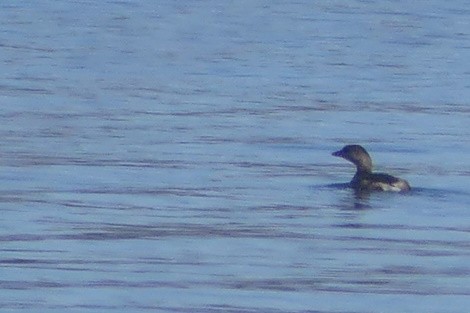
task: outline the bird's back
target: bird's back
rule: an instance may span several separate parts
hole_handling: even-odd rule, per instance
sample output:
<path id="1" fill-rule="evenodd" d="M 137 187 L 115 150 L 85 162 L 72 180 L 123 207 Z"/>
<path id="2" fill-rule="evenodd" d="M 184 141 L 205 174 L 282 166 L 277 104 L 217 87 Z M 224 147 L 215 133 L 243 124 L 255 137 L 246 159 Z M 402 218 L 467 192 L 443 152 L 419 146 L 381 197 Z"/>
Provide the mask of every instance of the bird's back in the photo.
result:
<path id="1" fill-rule="evenodd" d="M 369 190 L 392 191 L 406 191 L 410 190 L 410 186 L 407 181 L 393 176 L 388 174 L 382 173 L 357 173 L 351 182 L 351 186 L 356 189 L 361 190 Z"/>

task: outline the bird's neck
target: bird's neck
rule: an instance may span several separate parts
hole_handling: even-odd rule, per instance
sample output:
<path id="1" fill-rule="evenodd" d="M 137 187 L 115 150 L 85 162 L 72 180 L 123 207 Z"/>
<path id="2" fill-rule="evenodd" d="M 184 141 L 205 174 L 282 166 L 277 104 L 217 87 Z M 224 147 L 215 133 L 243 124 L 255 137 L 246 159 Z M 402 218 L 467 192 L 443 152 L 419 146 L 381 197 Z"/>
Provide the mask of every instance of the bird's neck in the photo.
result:
<path id="1" fill-rule="evenodd" d="M 356 165 L 356 175 L 359 174 L 368 174 L 372 173 L 372 167 L 367 165 Z"/>

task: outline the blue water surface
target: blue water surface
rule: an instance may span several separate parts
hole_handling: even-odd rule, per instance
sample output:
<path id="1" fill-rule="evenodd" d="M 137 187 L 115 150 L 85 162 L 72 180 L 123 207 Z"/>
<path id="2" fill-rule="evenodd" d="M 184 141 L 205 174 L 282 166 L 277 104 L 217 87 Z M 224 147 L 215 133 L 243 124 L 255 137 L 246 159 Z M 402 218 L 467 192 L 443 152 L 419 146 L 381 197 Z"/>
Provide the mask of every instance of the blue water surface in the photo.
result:
<path id="1" fill-rule="evenodd" d="M 0 312 L 294 312 L 298 313 L 405 312 L 466 312 L 470 303 L 470 190 L 470 105 L 470 9 L 465 1 L 194 1 L 47 1 L 1 2 L 0 7 L 0 104 L 0 211 Z M 378 170 L 406 178 L 414 188 L 409 194 L 377 193 L 359 196 L 345 186 L 355 172 L 351 164 L 331 156 L 331 152 L 353 142 L 367 147 Z"/>

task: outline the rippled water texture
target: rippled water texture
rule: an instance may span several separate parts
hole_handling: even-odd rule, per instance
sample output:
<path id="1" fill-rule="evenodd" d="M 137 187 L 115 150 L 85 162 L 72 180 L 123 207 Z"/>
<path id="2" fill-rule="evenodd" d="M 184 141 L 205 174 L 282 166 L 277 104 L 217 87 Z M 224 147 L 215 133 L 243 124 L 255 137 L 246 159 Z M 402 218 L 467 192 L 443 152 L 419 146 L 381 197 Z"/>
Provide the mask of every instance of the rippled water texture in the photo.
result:
<path id="1" fill-rule="evenodd" d="M 466 312 L 470 304 L 470 190 L 470 127 L 469 87 L 470 33 L 470 11 L 465 1 L 240 1 L 10 1 L 0 3 L 1 82 L 0 87 L 0 208 L 0 312 L 256 312 L 337 313 L 390 312 Z M 378 170 L 406 178 L 414 188 L 409 194 L 383 193 L 357 196 L 345 186 L 355 172 L 351 164 L 331 156 L 331 152 L 351 143 L 363 144 L 369 151 Z"/>

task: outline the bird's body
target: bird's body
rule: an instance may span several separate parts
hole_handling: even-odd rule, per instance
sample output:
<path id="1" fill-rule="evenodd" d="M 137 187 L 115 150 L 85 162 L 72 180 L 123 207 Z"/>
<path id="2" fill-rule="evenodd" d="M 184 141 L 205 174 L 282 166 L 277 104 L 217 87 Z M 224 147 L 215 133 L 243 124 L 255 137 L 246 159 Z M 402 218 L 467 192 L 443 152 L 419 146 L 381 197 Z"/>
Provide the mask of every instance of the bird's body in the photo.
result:
<path id="1" fill-rule="evenodd" d="M 366 150 L 361 145 L 347 145 L 340 150 L 333 153 L 333 156 L 341 157 L 353 163 L 357 168 L 356 173 L 350 183 L 350 186 L 356 190 L 361 191 L 407 191 L 412 189 L 407 181 L 388 174 L 380 173 L 372 173 L 372 161 Z"/>

